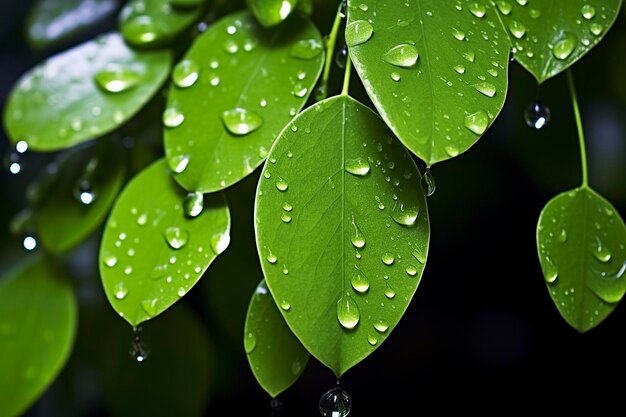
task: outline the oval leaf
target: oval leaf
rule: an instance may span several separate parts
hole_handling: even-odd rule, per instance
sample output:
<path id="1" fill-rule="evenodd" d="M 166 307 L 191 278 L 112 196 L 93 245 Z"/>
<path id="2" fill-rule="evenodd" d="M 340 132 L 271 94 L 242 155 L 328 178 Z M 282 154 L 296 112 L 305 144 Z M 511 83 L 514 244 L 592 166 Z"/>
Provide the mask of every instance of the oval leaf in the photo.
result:
<path id="1" fill-rule="evenodd" d="M 97 147 L 72 151 L 59 157 L 57 161 L 47 167 L 42 175 L 28 189 L 27 193 L 33 205 L 33 221 L 42 243 L 48 252 L 59 253 L 68 251 L 83 241 L 103 222 L 124 182 L 124 169 L 123 160 L 119 156 L 119 150 L 109 143 L 103 142 Z"/>
<path id="2" fill-rule="evenodd" d="M 258 286 L 249 304 L 244 331 L 244 346 L 252 372 L 259 383 L 273 398 L 291 386 L 299 378 L 311 356 L 291 331 L 286 323 L 267 288 L 264 280 Z"/>
<path id="3" fill-rule="evenodd" d="M 54 45 L 73 36 L 89 29 L 110 17 L 117 9 L 119 5 L 119 0 L 61 0 L 53 1 L 39 0 L 33 7 L 29 15 L 27 23 L 27 38 L 30 44 L 37 48 L 43 48 Z"/>
<path id="4" fill-rule="evenodd" d="M 170 43 L 178 35 L 193 24 L 200 17 L 201 7 L 173 8 L 169 0 L 131 0 L 122 10 L 120 14 L 120 29 L 126 41 L 135 46 L 142 47 L 162 46 Z"/>
<path id="5" fill-rule="evenodd" d="M 276 25 L 280 23 L 286 19 L 296 7 L 298 0 L 248 0 L 248 4 L 251 10 L 257 19 L 263 26 L 268 27 Z"/>
<path id="6" fill-rule="evenodd" d="M 383 0 L 350 0 L 346 38 L 351 57 L 370 97 L 384 120 L 403 143 L 428 165 L 455 157 L 469 149 L 487 129 L 501 110 L 506 96 L 509 46 L 495 10 L 487 4 L 481 6 L 481 13 L 473 12 L 472 1 L 449 2 L 437 0 L 414 0 L 392 8 Z"/>
<path id="7" fill-rule="evenodd" d="M 67 51 L 52 57 L 23 76 L 13 89 L 5 109 L 5 123 L 9 138 L 15 142 L 22 140 L 27 142 L 30 149 L 46 151 L 66 148 L 102 135 L 115 129 L 137 113 L 152 97 L 167 78 L 171 63 L 170 53 L 166 51 L 150 52 L 136 52 L 127 47 L 119 34 L 111 33 L 77 46 Z"/>
<path id="8" fill-rule="evenodd" d="M 72 350 L 77 324 L 77 309 L 75 297 L 70 283 L 62 277 L 54 265 L 46 260 L 34 260 L 26 263 L 16 268 L 0 281 L 0 370 L 0 400 L 2 416 L 14 416 L 21 415 L 44 391 L 62 369 Z"/>
<path id="9" fill-rule="evenodd" d="M 160 160 L 147 168 L 135 177 L 126 187 L 116 202 L 105 229 L 100 250 L 100 272 L 106 294 L 114 309 L 127 321 L 134 326 L 161 313 L 183 296 L 193 287 L 213 260 L 226 249 L 230 240 L 230 217 L 225 201 L 220 194 L 207 195 L 193 194 L 188 195 L 174 183 L 164 161 Z"/>
<path id="10" fill-rule="evenodd" d="M 306 110 L 283 130 L 271 152 L 259 185 L 255 216 L 258 248 L 266 281 L 289 326 L 309 352 L 339 376 L 368 355 L 384 341 L 401 318 L 421 278 L 429 242 L 429 222 L 425 198 L 419 183 L 420 175 L 411 157 L 379 118 L 368 108 L 346 96 L 339 96 L 321 102 Z"/>
<path id="11" fill-rule="evenodd" d="M 515 59 L 535 77 L 539 83 L 560 73 L 582 57 L 598 43 L 614 22 L 618 14 L 622 0 L 559 0 L 526 2 L 526 1 L 499 0 L 495 2 L 504 25 L 508 31 L 512 43 Z"/>
<path id="12" fill-rule="evenodd" d="M 319 76 L 323 62 L 323 44 L 318 31 L 306 18 L 298 16 L 271 30 L 262 29 L 250 13 L 244 12 L 230 15 L 216 22 L 197 39 L 180 65 L 195 65 L 198 79 L 189 86 L 175 81 L 179 88 L 171 88 L 164 120 L 166 127 L 164 135 L 166 152 L 170 166 L 175 173 L 175 179 L 185 188 L 191 191 L 210 192 L 223 189 L 244 178 L 263 162 L 278 133 L 303 106 Z M 186 161 L 182 166 L 179 161 Z"/>
<path id="13" fill-rule="evenodd" d="M 574 190 L 562 193 L 550 200 L 541 213 L 537 228 L 537 243 L 540 261 L 549 292 L 559 312 L 568 323 L 580 332 L 584 332 L 596 326 L 611 313 L 626 291 L 626 227 L 618 212 L 609 202 L 588 187 L 582 187 Z"/>

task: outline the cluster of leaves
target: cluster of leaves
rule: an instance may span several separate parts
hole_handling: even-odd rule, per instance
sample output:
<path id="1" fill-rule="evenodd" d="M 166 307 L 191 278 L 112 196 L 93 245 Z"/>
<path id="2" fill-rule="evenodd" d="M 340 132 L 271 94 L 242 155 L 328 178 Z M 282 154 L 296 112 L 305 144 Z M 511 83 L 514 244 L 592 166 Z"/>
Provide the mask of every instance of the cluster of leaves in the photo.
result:
<path id="1" fill-rule="evenodd" d="M 263 274 L 248 309 L 243 342 L 254 375 L 269 395 L 276 396 L 298 379 L 311 355 L 340 376 L 379 347 L 401 319 L 422 277 L 428 252 L 430 231 L 426 197 L 435 189 L 428 169 L 434 164 L 457 157 L 472 147 L 491 125 L 504 105 L 511 57 L 542 82 L 563 72 L 595 46 L 614 22 L 622 0 L 555 0 L 543 3 L 530 0 L 470 1 L 409 0 L 392 5 L 378 0 L 335 2 L 248 0 L 248 10 L 231 10 L 233 3 L 199 0 L 131 0 L 119 11 L 119 31 L 108 32 L 51 57 L 24 75 L 15 86 L 5 108 L 5 128 L 16 149 L 13 171 L 19 171 L 19 153 L 61 151 L 58 158 L 26 192 L 31 206 L 14 223 L 16 233 L 36 233 L 46 255 L 25 260 L 0 283 L 0 330 L 5 358 L 18 358 L 25 381 L 3 404 L 6 415 L 16 415 L 36 399 L 59 371 L 70 353 L 76 329 L 76 300 L 54 257 L 78 246 L 106 220 L 99 253 L 99 268 L 104 290 L 113 309 L 133 327 L 158 316 L 187 294 L 230 243 L 229 205 L 221 192 L 262 167 L 255 205 L 256 242 Z M 581 332 L 594 327 L 610 314 L 626 291 L 626 228 L 616 209 L 588 186 L 580 117 L 574 97 L 583 161 L 583 185 L 554 198 L 544 209 L 536 231 L 539 257 L 551 296 L 566 321 Z M 80 1 L 67 0 L 61 8 L 47 7 L 42 0 L 31 15 L 31 44 L 46 47 L 118 8 L 115 1 L 95 1 L 102 11 L 89 15 Z M 376 111 L 350 97 L 352 64 Z M 335 52 L 345 70 L 342 92 L 328 98 Z M 45 356 L 29 354 L 21 340 L 36 333 L 48 347 Z M 162 132 L 162 148 L 138 159 L 131 149 L 149 143 Z M 336 15 L 326 37 L 319 32 L 320 15 Z M 16 375 L 2 371 L 0 387 L 9 387 Z M 75 14 L 61 33 L 57 20 Z M 417 168 L 414 156 L 427 165 L 423 176 Z M 132 135 L 138 143 L 132 146 L 122 138 Z M 33 315 L 20 314 L 29 307 Z M 159 91 L 167 96 L 164 106 Z"/>

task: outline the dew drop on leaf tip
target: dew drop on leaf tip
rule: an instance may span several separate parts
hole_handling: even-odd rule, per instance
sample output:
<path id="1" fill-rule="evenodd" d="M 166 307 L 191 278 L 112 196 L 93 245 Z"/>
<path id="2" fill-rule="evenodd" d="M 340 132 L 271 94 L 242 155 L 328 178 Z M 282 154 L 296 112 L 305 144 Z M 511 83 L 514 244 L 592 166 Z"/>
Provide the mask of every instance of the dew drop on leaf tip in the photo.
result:
<path id="1" fill-rule="evenodd" d="M 141 334 L 142 330 L 140 326 L 133 328 L 133 339 L 131 344 L 130 353 L 131 357 L 138 363 L 144 362 L 148 358 L 149 352 L 147 348 L 143 343 L 141 339 Z"/>
<path id="2" fill-rule="evenodd" d="M 319 402 L 319 410 L 322 416 L 327 417 L 346 417 L 350 413 L 352 406 L 352 402 L 349 394 L 339 387 L 335 387 L 322 395 Z"/>

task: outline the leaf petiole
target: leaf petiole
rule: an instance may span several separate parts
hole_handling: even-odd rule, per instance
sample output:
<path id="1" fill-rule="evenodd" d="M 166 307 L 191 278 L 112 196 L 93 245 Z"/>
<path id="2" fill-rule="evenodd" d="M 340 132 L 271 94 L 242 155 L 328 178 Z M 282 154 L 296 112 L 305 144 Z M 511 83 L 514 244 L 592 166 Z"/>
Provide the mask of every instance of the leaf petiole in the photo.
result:
<path id="1" fill-rule="evenodd" d="M 341 22 L 345 15 L 343 14 L 342 7 L 343 1 L 341 1 L 338 8 L 330 33 L 326 42 L 326 56 L 324 68 L 320 85 L 316 99 L 321 100 L 328 96 L 328 86 L 331 68 L 333 61 L 333 55 L 335 48 Z"/>
<path id="2" fill-rule="evenodd" d="M 588 187 L 588 178 L 587 159 L 584 134 L 576 93 L 573 75 L 571 69 L 567 70 L 568 83 L 574 111 L 578 134 L 581 159 L 582 179 L 582 187 Z"/>

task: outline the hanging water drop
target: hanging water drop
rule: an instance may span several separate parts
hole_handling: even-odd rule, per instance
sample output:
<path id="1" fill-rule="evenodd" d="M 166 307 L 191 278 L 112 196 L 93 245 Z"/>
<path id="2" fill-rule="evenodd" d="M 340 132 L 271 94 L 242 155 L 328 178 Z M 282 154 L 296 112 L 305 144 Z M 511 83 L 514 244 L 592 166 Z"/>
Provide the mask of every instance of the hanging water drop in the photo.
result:
<path id="1" fill-rule="evenodd" d="M 237 107 L 233 109 L 224 111 L 222 114 L 222 121 L 229 132 L 235 135 L 241 136 L 246 135 L 256 130 L 262 126 L 263 120 L 261 116 L 254 112 L 246 109 Z"/>
<path id="2" fill-rule="evenodd" d="M 524 116 L 526 122 L 529 127 L 536 129 L 541 129 L 550 121 L 551 113 L 549 107 L 542 103 L 541 101 L 537 100 L 529 105 L 525 111 Z"/>
<path id="3" fill-rule="evenodd" d="M 125 68 L 113 68 L 100 71 L 94 75 L 94 80 L 97 86 L 107 93 L 121 93 L 129 90 L 138 84 L 141 79 L 140 75 L 136 72 Z"/>
<path id="4" fill-rule="evenodd" d="M 345 169 L 347 172 L 356 176 L 363 176 L 367 175 L 370 171 L 370 166 L 367 160 L 363 158 L 356 158 L 352 159 L 347 159 L 345 162 Z"/>
<path id="5" fill-rule="evenodd" d="M 423 190 L 426 196 L 430 196 L 434 194 L 436 187 L 436 185 L 434 177 L 431 172 L 429 168 L 427 168 L 424 174 L 421 179 L 420 183 Z"/>
<path id="6" fill-rule="evenodd" d="M 351 242 L 354 247 L 359 249 L 364 247 L 366 243 L 364 235 L 362 233 L 356 223 L 355 217 L 353 213 L 351 220 L 351 221 L 353 228 L 353 233 L 351 236 Z"/>
<path id="7" fill-rule="evenodd" d="M 8 151 L 5 157 L 4 161 L 4 165 L 8 170 L 10 174 L 16 175 L 20 173 L 23 168 L 21 160 L 21 155 L 28 149 L 28 145 L 26 141 L 20 141 L 15 144 L 13 149 Z"/>
<path id="8" fill-rule="evenodd" d="M 357 304 L 355 300 L 347 293 L 338 300 L 337 305 L 337 318 L 342 327 L 348 329 L 352 329 L 356 327 L 359 321 L 360 317 L 360 312 Z"/>
<path id="9" fill-rule="evenodd" d="M 347 417 L 351 410 L 351 398 L 346 392 L 339 387 L 335 387 L 322 395 L 319 402 L 319 410 L 322 416 L 327 417 Z"/>
<path id="10" fill-rule="evenodd" d="M 96 198 L 96 194 L 88 178 L 80 178 L 76 183 L 74 189 L 74 195 L 76 199 L 85 205 L 89 205 L 93 203 Z"/>
<path id="11" fill-rule="evenodd" d="M 29 235 L 24 236 L 22 243 L 23 248 L 27 251 L 32 251 L 37 248 L 38 242 L 34 235 L 29 234 Z"/>
<path id="12" fill-rule="evenodd" d="M 189 192 L 185 197 L 183 201 L 183 208 L 185 216 L 191 218 L 197 217 L 198 215 L 202 213 L 204 206 L 204 194 L 197 192 Z"/>
<path id="13" fill-rule="evenodd" d="M 364 20 L 356 20 L 347 25 L 345 32 L 345 39 L 348 46 L 351 47 L 362 44 L 368 41 L 371 37 L 374 31 L 373 27 L 368 21 Z"/>
<path id="14" fill-rule="evenodd" d="M 383 54 L 382 58 L 386 62 L 393 65 L 406 68 L 411 67 L 415 65 L 419 57 L 418 50 L 414 45 L 408 44 L 400 44 L 393 47 Z"/>
<path id="15" fill-rule="evenodd" d="M 341 69 L 345 69 L 347 60 L 348 50 L 346 45 L 345 45 L 338 49 L 335 55 L 335 64 Z"/>
<path id="16" fill-rule="evenodd" d="M 183 122 L 185 118 L 183 114 L 175 107 L 171 107 L 164 110 L 162 117 L 162 121 L 164 126 L 170 128 L 174 128 L 180 126 Z"/>
<path id="17" fill-rule="evenodd" d="M 554 57 L 560 60 L 564 60 L 568 58 L 572 53 L 576 47 L 577 43 L 577 39 L 576 35 L 570 32 L 566 32 L 563 37 L 554 46 L 552 50 Z"/>
<path id="18" fill-rule="evenodd" d="M 179 249 L 185 246 L 188 240 L 189 236 L 189 232 L 185 229 L 178 227 L 169 227 L 165 230 L 164 235 L 165 239 L 169 246 L 174 249 Z"/>
<path id="19" fill-rule="evenodd" d="M 148 358 L 149 352 L 146 347 L 141 340 L 141 327 L 136 327 L 132 329 L 134 333 L 132 343 L 131 342 L 130 355 L 135 361 L 140 363 L 145 361 Z"/>
<path id="20" fill-rule="evenodd" d="M 192 86 L 196 82 L 199 77 L 199 72 L 200 68 L 198 64 L 192 60 L 186 59 L 179 62 L 175 67 L 172 72 L 172 79 L 175 85 L 181 88 L 187 88 Z"/>

